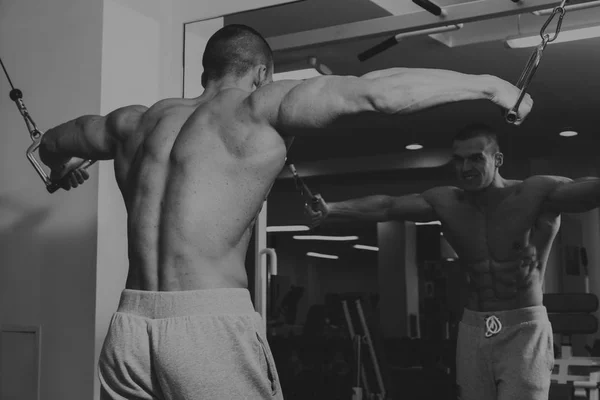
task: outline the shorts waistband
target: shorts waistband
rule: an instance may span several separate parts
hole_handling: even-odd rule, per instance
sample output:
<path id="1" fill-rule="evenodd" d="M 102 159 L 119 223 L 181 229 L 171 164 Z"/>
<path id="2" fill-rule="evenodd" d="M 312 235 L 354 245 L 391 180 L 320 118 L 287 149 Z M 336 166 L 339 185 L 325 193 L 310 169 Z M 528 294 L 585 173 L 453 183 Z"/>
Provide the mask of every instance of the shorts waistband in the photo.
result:
<path id="1" fill-rule="evenodd" d="M 549 321 L 546 308 L 542 305 L 534 306 L 511 310 L 507 310 L 488 312 L 481 312 L 470 310 L 465 308 L 463 314 L 461 321 L 462 323 L 476 327 L 486 328 L 486 321 L 488 318 L 493 316 L 497 318 L 504 327 L 518 325 L 526 322 L 537 321 Z"/>
<path id="2" fill-rule="evenodd" d="M 184 291 L 149 291 L 126 289 L 122 292 L 117 312 L 135 315 L 152 319 L 156 319 L 197 315 L 250 314 L 255 313 L 249 291 L 243 288 L 226 288 L 224 289 L 208 289 Z"/>

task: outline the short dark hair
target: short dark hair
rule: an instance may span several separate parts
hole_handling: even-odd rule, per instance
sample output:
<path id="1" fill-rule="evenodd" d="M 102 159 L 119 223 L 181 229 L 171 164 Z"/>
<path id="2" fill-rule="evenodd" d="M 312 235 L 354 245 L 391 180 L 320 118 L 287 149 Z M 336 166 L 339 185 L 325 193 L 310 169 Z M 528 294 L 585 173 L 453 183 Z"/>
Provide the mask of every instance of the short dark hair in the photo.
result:
<path id="1" fill-rule="evenodd" d="M 271 48 L 262 35 L 252 28 L 239 24 L 233 24 L 225 26 L 212 35 L 207 43 L 203 57 L 202 63 L 204 70 L 202 77 L 202 83 L 204 87 L 209 80 L 217 80 L 229 74 L 240 77 L 246 73 L 253 67 L 260 64 L 263 64 L 270 68 L 273 62 L 273 56 Z"/>
<path id="2" fill-rule="evenodd" d="M 498 136 L 494 129 L 487 125 L 482 123 L 475 123 L 466 126 L 459 130 L 454 137 L 452 141 L 462 141 L 478 137 L 484 137 L 493 143 L 495 152 L 500 151 L 500 145 Z"/>

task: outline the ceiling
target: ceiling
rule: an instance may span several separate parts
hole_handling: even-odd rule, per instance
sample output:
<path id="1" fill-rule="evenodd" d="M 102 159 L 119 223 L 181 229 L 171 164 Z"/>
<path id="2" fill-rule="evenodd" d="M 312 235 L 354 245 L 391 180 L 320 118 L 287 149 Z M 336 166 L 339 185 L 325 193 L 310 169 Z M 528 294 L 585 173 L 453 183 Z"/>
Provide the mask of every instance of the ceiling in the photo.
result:
<path id="1" fill-rule="evenodd" d="M 523 125 L 515 127 L 505 123 L 499 109 L 487 101 L 479 101 L 456 103 L 408 116 L 349 118 L 318 138 L 297 138 L 289 156 L 297 163 L 326 159 L 403 153 L 405 144 L 417 140 L 429 148 L 447 148 L 452 134 L 463 125 L 473 122 L 485 122 L 497 128 L 503 137 L 503 148 L 508 158 L 528 157 L 556 154 L 557 149 L 569 156 L 595 155 L 598 143 L 600 78 L 600 38 L 548 45 L 529 90 L 535 102 L 533 111 Z M 533 49 L 510 49 L 505 47 L 503 38 L 516 34 L 520 22 L 521 32 L 536 33 L 548 17 L 536 17 L 529 13 L 520 17 L 515 16 L 465 24 L 465 28 L 455 34 L 458 42 L 476 42 L 451 48 L 425 35 L 405 40 L 394 47 L 364 62 L 357 60 L 357 54 L 382 41 L 385 37 L 373 37 L 291 51 L 281 51 L 275 54 L 276 65 L 284 66 L 313 55 L 339 75 L 359 75 L 370 71 L 394 67 L 439 68 L 474 74 L 492 74 L 511 82 L 517 81 Z M 389 16 L 389 12 L 369 0 L 305 0 L 299 2 L 242 13 L 225 17 L 225 24 L 240 23 L 251 26 L 268 38 L 293 33 Z M 586 21 L 600 21 L 600 7 L 589 10 L 568 12 L 563 25 L 563 30 Z M 557 136 L 562 127 L 572 127 L 580 132 L 579 136 L 567 139 Z M 436 4 L 443 6 L 469 2 L 462 0 L 437 0 Z M 402 0 L 404 6 L 418 8 L 408 0 Z"/>

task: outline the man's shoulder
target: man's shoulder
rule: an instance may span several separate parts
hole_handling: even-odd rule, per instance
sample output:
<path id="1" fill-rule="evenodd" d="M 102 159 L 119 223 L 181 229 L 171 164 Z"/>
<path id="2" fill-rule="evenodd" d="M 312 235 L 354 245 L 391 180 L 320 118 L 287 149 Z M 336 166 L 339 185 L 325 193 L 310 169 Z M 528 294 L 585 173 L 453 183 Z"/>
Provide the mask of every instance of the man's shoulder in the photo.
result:
<path id="1" fill-rule="evenodd" d="M 572 179 L 565 177 L 561 176 L 547 175 L 534 175 L 522 181 L 522 186 L 526 189 L 540 190 L 544 191 L 551 190 L 562 184 L 572 182 Z"/>
<path id="2" fill-rule="evenodd" d="M 250 103 L 257 111 L 261 111 L 269 113 L 276 109 L 278 109 L 286 95 L 294 88 L 304 81 L 298 80 L 281 80 L 264 85 L 257 89 L 248 96 Z"/>
<path id="3" fill-rule="evenodd" d="M 443 204 L 447 204 L 454 201 L 458 201 L 463 197 L 464 191 L 458 187 L 452 186 L 438 186 L 427 190 L 424 192 L 422 194 L 426 201 L 433 205 Z"/>

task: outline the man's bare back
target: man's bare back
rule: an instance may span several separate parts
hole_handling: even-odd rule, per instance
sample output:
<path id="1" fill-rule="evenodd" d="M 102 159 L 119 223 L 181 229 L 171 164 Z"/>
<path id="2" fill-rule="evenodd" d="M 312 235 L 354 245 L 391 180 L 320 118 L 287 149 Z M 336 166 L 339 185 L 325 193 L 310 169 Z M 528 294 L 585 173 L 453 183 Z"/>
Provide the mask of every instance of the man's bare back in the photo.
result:
<path id="1" fill-rule="evenodd" d="M 439 187 L 422 194 L 435 210 L 441 221 L 445 237 L 458 254 L 469 284 L 468 308 L 477 311 L 493 311 L 514 309 L 538 305 L 542 305 L 542 287 L 547 261 L 553 241 L 560 226 L 560 216 L 555 213 L 541 211 L 541 205 L 547 192 L 544 183 L 545 178 L 534 177 L 524 181 L 506 181 L 506 187 L 496 189 L 491 201 L 487 204 L 479 203 L 461 189 L 453 187 Z M 527 259 L 538 260 L 531 265 Z"/>
<path id="2" fill-rule="evenodd" d="M 115 158 L 116 178 L 123 195 L 128 212 L 128 224 L 130 268 L 126 286 L 130 289 L 168 291 L 229 287 L 247 287 L 247 279 L 244 262 L 252 224 L 285 160 L 286 146 L 281 136 L 271 127 L 253 118 L 247 102 L 248 92 L 231 89 L 220 92 L 214 97 L 192 100 L 172 99 L 161 101 L 146 111 L 141 118 L 138 132 L 122 143 L 122 147 Z"/>

